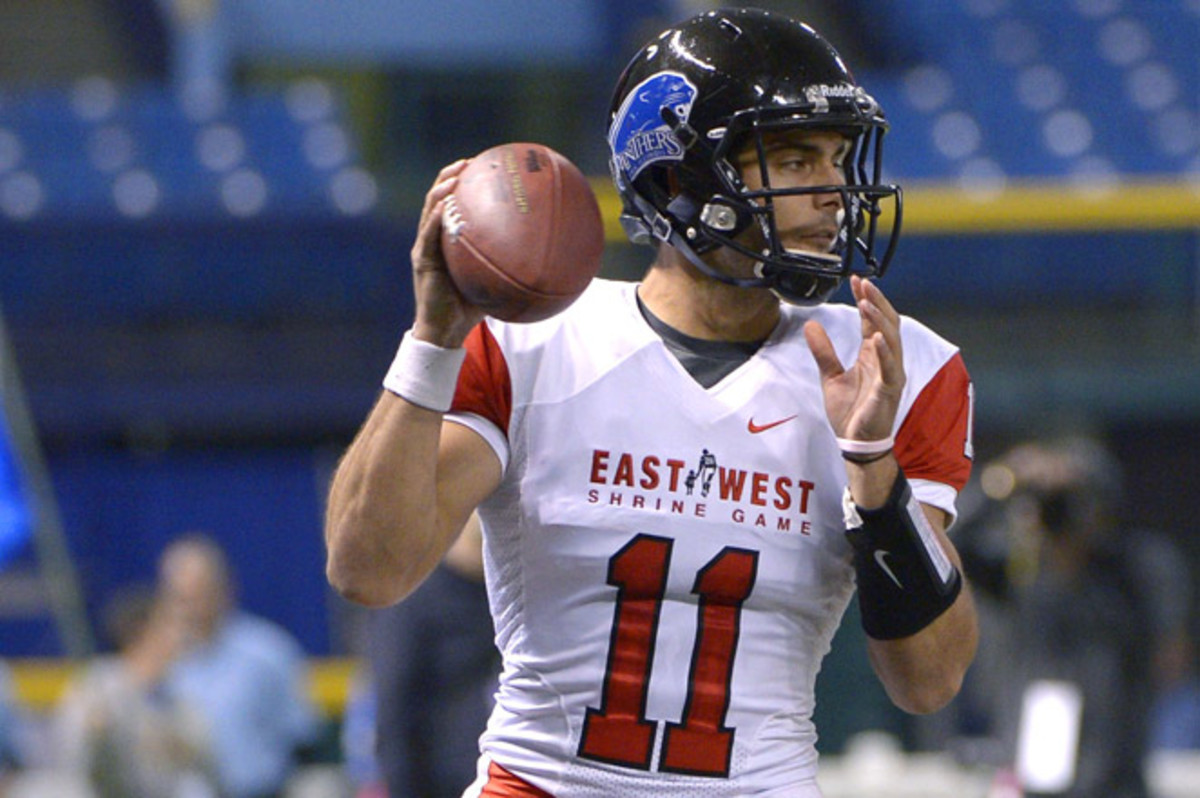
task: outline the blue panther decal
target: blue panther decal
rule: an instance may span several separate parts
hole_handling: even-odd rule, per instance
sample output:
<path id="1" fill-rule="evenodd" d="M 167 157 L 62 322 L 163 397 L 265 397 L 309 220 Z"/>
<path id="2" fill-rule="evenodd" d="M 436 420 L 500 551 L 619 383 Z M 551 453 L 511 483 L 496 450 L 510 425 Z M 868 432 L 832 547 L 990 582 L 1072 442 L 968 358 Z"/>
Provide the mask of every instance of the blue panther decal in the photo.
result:
<path id="1" fill-rule="evenodd" d="M 662 117 L 662 108 L 670 108 L 681 122 L 687 121 L 698 90 L 684 75 L 671 71 L 664 71 L 651 76 L 630 91 L 616 116 L 609 131 L 608 139 L 612 154 L 614 171 L 623 174 L 630 183 L 649 165 L 662 161 L 678 161 L 683 158 L 684 148 Z"/>

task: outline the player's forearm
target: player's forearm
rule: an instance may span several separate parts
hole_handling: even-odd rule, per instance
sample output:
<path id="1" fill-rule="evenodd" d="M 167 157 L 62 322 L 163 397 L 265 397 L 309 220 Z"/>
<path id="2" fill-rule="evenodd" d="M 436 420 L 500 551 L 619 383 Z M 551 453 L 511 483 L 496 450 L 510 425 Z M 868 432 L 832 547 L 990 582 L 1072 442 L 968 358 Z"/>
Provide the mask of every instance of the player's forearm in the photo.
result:
<path id="1" fill-rule="evenodd" d="M 916 714 L 927 714 L 943 708 L 957 695 L 966 672 L 974 657 L 978 640 L 977 617 L 969 588 L 965 583 L 954 604 L 923 630 L 909 637 L 895 640 L 877 640 L 868 638 L 868 650 L 872 664 L 893 703 L 904 711 Z"/>
<path id="2" fill-rule="evenodd" d="M 436 496 L 436 467 L 442 414 L 425 410 L 385 391 L 336 471 L 329 494 L 326 516 L 327 579 L 347 599 L 371 606 L 384 606 L 399 601 L 419 585 L 442 555 L 437 549 L 438 519 Z"/>
<path id="3" fill-rule="evenodd" d="M 945 533 L 946 515 L 941 509 L 918 504 L 892 455 L 865 465 L 847 463 L 850 500 L 855 506 L 859 525 L 848 533 L 856 550 L 855 560 L 864 625 L 867 630 L 872 663 L 893 702 L 906 711 L 922 715 L 940 709 L 958 693 L 966 671 L 974 657 L 978 634 L 975 608 L 962 570 L 960 557 Z"/>

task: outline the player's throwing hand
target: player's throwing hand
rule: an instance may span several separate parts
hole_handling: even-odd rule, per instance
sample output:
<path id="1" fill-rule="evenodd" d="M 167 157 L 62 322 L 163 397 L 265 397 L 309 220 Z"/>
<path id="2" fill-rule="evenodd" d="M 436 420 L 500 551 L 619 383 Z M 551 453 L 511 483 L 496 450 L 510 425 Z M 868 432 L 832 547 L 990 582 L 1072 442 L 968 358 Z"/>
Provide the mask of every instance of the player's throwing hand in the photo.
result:
<path id="1" fill-rule="evenodd" d="M 482 319 L 484 314 L 465 300 L 454 286 L 446 267 L 440 244 L 442 211 L 445 199 L 454 191 L 458 176 L 470 161 L 463 159 L 443 168 L 426 196 L 419 223 L 416 239 L 411 252 L 416 309 L 413 335 L 418 339 L 443 347 L 459 347 L 469 331 Z"/>

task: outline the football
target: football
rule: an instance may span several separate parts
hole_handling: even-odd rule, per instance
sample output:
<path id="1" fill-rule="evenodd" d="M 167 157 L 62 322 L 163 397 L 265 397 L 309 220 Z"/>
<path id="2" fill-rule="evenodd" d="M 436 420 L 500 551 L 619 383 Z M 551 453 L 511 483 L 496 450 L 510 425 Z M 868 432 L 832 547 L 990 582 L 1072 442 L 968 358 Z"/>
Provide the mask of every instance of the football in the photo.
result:
<path id="1" fill-rule="evenodd" d="M 455 190 L 444 203 L 441 239 L 442 251 L 453 283 L 467 300 L 494 318 L 521 324 L 546 319 L 564 310 L 583 292 L 600 268 L 604 242 L 604 231 L 598 204 L 588 180 L 571 161 L 547 146 L 536 143 L 507 143 L 489 149 L 474 157 L 460 174 Z"/>

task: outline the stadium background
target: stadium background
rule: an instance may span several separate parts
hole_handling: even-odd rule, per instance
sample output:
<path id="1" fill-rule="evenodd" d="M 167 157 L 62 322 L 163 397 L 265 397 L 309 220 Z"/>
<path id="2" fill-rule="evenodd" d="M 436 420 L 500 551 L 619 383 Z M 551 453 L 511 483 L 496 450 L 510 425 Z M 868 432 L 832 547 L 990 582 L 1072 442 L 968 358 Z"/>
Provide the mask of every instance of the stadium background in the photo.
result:
<path id="1" fill-rule="evenodd" d="M 647 254 L 622 242 L 606 174 L 603 133 L 609 93 L 623 62 L 650 32 L 704 4 L 663 0 L 357 0 L 352 4 L 255 0 L 225 3 L 215 27 L 179 31 L 166 25 L 153 0 L 0 0 L 0 305 L 64 546 L 27 544 L 0 574 L 0 656 L 20 660 L 83 652 L 97 608 L 120 584 L 149 577 L 165 541 L 185 530 L 210 530 L 232 553 L 246 607 L 287 625 L 318 662 L 354 655 L 358 614 L 330 594 L 323 577 L 322 502 L 330 467 L 364 416 L 411 311 L 406 261 L 420 196 L 440 165 L 505 140 L 539 140 L 567 154 L 596 179 L 610 232 L 605 273 L 636 278 Z M 1110 443 L 1126 468 L 1126 502 L 1144 522 L 1171 533 L 1193 564 L 1200 562 L 1200 454 L 1200 1 L 1187 0 L 894 0 L 890 2 L 760 2 L 809 18 L 840 48 L 894 123 L 887 142 L 887 170 L 906 190 L 906 235 L 884 286 L 897 305 L 962 345 L 976 384 L 976 452 L 983 462 L 1016 438 L 1067 428 L 1098 433 Z M 878 721 L 864 700 L 861 714 L 828 719 L 826 741 Z"/>

